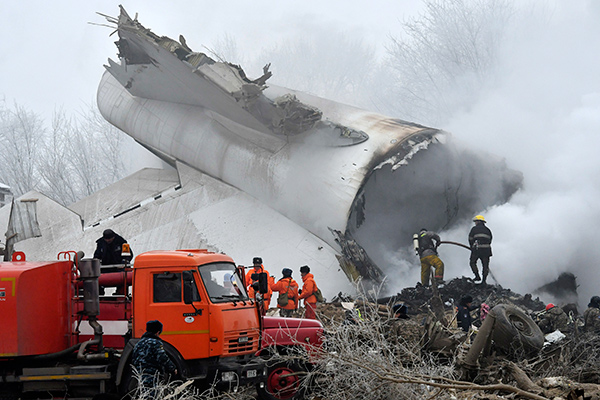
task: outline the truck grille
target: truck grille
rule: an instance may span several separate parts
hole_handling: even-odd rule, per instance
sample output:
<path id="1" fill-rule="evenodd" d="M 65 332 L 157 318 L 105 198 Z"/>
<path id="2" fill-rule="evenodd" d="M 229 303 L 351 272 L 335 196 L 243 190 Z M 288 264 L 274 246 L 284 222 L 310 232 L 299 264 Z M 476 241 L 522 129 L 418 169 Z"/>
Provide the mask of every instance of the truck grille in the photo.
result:
<path id="1" fill-rule="evenodd" d="M 255 352 L 258 348 L 258 341 L 259 339 L 258 332 L 240 331 L 242 332 L 227 332 L 225 335 L 225 347 L 224 352 L 227 354 L 239 354 L 251 352 Z"/>

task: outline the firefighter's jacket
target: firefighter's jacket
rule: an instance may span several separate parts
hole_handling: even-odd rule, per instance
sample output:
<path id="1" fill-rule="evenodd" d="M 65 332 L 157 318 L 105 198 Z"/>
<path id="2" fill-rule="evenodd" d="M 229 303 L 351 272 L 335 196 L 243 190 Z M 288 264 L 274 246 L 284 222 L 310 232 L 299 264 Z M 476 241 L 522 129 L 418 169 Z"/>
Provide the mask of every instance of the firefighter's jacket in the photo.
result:
<path id="1" fill-rule="evenodd" d="M 268 308 L 272 294 L 270 275 L 268 271 L 267 271 L 262 264 L 259 268 L 251 268 L 246 274 L 245 281 L 247 285 L 248 295 L 249 293 L 250 298 L 254 299 L 256 293 L 252 286 L 252 280 L 251 275 L 257 273 L 266 273 L 268 280 L 268 291 L 263 296 L 265 304 Z"/>
<path id="2" fill-rule="evenodd" d="M 492 256 L 492 251 L 491 247 L 492 239 L 492 234 L 489 228 L 483 223 L 477 223 L 470 231 L 468 238 L 472 253 L 480 257 L 488 257 Z"/>
<path id="3" fill-rule="evenodd" d="M 287 306 L 282 306 L 278 304 L 276 307 L 290 310 L 294 310 L 298 308 L 298 301 L 299 303 L 298 294 L 299 285 L 293 278 L 289 277 L 284 277 L 277 282 L 272 285 L 272 290 L 281 293 L 287 292 L 288 302 Z"/>
<path id="4" fill-rule="evenodd" d="M 437 255 L 437 246 L 439 246 L 441 240 L 439 236 L 435 233 L 430 231 L 420 232 L 418 239 L 419 245 L 418 251 L 420 259 L 432 255 Z"/>
<path id="5" fill-rule="evenodd" d="M 318 300 L 314 294 L 318 288 L 314 279 L 314 275 L 311 273 L 307 273 L 302 277 L 303 283 L 302 292 L 299 297 L 299 299 L 304 299 L 305 302 L 316 304 Z"/>

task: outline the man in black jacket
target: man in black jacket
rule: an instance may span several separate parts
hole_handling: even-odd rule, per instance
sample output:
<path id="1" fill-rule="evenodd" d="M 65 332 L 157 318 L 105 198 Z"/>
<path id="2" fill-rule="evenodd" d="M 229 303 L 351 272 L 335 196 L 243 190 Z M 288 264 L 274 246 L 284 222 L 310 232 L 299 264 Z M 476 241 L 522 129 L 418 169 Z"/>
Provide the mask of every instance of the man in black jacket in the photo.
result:
<path id="1" fill-rule="evenodd" d="M 106 229 L 103 233 L 103 236 L 96 241 L 97 247 L 94 253 L 94 258 L 100 259 L 102 265 L 109 265 L 129 263 L 133 259 L 133 254 L 127 241 L 122 237 L 110 229 Z"/>
<path id="2" fill-rule="evenodd" d="M 457 307 L 457 323 L 459 327 L 463 329 L 463 331 L 468 332 L 473 320 L 470 312 L 474 310 L 479 308 L 479 305 L 472 305 L 473 299 L 471 295 L 466 295 L 461 298 L 459 303 Z"/>
<path id="3" fill-rule="evenodd" d="M 489 273 L 489 262 L 492 255 L 491 245 L 492 241 L 492 234 L 489 228 L 487 228 L 485 218 L 481 215 L 477 215 L 473 220 L 475 223 L 470 232 L 468 237 L 471 250 L 470 261 L 470 266 L 475 276 L 473 280 L 477 281 L 482 280 L 482 284 L 486 284 L 486 280 Z M 483 280 L 478 272 L 477 261 L 480 259 L 482 263 L 482 270 Z"/>

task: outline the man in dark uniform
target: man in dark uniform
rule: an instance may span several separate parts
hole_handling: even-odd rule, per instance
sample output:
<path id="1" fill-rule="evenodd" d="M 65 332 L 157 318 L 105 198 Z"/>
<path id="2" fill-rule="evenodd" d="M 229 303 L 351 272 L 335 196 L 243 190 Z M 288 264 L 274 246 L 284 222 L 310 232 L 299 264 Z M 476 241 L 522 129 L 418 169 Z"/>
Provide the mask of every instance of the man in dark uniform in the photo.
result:
<path id="1" fill-rule="evenodd" d="M 109 228 L 103 231 L 103 236 L 96 241 L 97 247 L 94 253 L 94 258 L 100 259 L 102 265 L 109 265 L 129 263 L 133 259 L 133 254 L 127 241 L 122 237 Z"/>
<path id="2" fill-rule="evenodd" d="M 464 330 L 462 331 L 468 332 L 472 324 L 473 319 L 470 313 L 474 310 L 479 308 L 479 305 L 472 305 L 473 299 L 471 295 L 466 295 L 461 298 L 457 307 L 457 325 Z"/>
<path id="3" fill-rule="evenodd" d="M 537 323 L 540 328 L 544 334 L 548 334 L 557 330 L 565 333 L 568 327 L 569 319 L 567 315 L 562 308 L 558 307 L 552 303 L 548 303 L 542 316 L 539 322 Z"/>
<path id="4" fill-rule="evenodd" d="M 468 237 L 471 250 L 470 261 L 470 266 L 475 276 L 473 280 L 477 281 L 482 280 L 482 284 L 486 284 L 486 280 L 489 273 L 489 262 L 492 255 L 491 245 L 492 241 L 492 234 L 489 228 L 487 228 L 485 218 L 481 215 L 477 215 L 473 220 L 475 223 L 470 232 Z M 482 270 L 483 280 L 478 272 L 477 261 L 480 259 L 482 263 Z"/>
<path id="5" fill-rule="evenodd" d="M 586 310 L 583 315 L 585 325 L 584 326 L 584 331 L 589 332 L 600 333 L 600 296 L 593 296 L 590 301 Z"/>
<path id="6" fill-rule="evenodd" d="M 162 332 L 163 326 L 161 322 L 157 320 L 152 320 L 147 322 L 145 332 L 135 346 L 133 351 L 131 365 L 141 374 L 142 386 L 147 389 L 153 388 L 162 374 L 166 373 L 177 374 L 177 370 L 175 365 L 168 356 L 164 349 L 162 340 L 158 337 Z"/>

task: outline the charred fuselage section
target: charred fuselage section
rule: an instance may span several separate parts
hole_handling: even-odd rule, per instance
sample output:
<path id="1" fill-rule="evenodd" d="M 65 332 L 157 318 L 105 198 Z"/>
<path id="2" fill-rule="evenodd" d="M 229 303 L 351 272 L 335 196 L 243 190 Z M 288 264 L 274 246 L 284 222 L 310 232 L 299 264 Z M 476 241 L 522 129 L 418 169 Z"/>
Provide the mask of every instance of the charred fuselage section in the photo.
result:
<path id="1" fill-rule="evenodd" d="M 182 36 L 177 40 L 154 34 L 122 10 L 118 18 L 106 17 L 117 26 L 119 62 L 109 61 L 98 91 L 98 103 L 102 116 L 173 166 L 177 160 L 248 194 L 269 206 L 329 245 L 349 278 L 381 283 L 390 269 L 385 254 L 409 244 L 413 233 L 421 227 L 439 230 L 492 205 L 506 202 L 522 183 L 520 174 L 508 169 L 503 161 L 460 148 L 446 132 L 395 119 L 297 91 L 266 84 L 271 75 L 268 63 L 258 79 L 249 79 L 240 66 L 214 60 L 205 54 L 193 51 Z"/>

